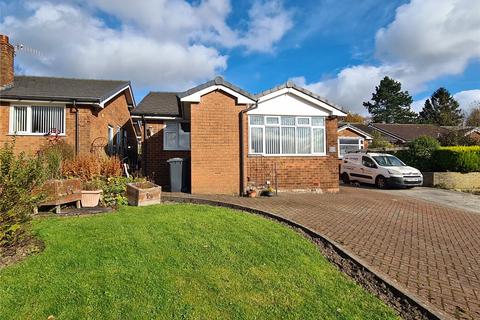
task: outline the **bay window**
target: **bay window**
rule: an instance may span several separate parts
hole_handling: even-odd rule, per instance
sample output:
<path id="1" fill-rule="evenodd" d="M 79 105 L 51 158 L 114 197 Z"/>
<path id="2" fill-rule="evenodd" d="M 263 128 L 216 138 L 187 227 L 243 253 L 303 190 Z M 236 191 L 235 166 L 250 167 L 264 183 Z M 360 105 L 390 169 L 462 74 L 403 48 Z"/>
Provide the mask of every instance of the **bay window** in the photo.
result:
<path id="1" fill-rule="evenodd" d="M 341 158 L 346 154 L 350 152 L 353 152 L 364 149 L 364 139 L 362 138 L 350 137 L 339 137 L 339 157 Z"/>
<path id="2" fill-rule="evenodd" d="M 325 135 L 325 118 L 313 116 L 285 116 L 263 115 L 249 115 L 249 154 L 274 155 L 326 155 L 325 146 L 326 142 Z"/>
<path id="3" fill-rule="evenodd" d="M 10 134 L 21 134 L 44 135 L 50 133 L 65 134 L 65 106 L 23 106 L 15 106 L 11 107 L 10 116 Z"/>
<path id="4" fill-rule="evenodd" d="M 190 123 L 185 123 L 169 121 L 165 122 L 165 126 L 163 134 L 164 150 L 190 150 Z"/>

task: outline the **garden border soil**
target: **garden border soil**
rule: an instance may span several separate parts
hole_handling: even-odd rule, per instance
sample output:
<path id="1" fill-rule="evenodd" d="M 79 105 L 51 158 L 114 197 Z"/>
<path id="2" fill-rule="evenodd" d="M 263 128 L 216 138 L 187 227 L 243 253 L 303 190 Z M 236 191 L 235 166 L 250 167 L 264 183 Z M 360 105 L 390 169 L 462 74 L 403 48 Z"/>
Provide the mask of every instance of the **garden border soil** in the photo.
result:
<path id="1" fill-rule="evenodd" d="M 38 238 L 32 235 L 31 235 L 18 244 L 14 247 L 0 248 L 0 270 L 6 267 L 21 261 L 30 256 L 39 253 L 43 251 L 45 247 L 44 243 Z"/>
<path id="2" fill-rule="evenodd" d="M 261 210 L 231 203 L 189 196 L 185 197 L 164 194 L 164 201 L 168 201 L 180 203 L 200 204 L 224 207 L 256 214 L 272 219 L 292 228 L 313 242 L 319 249 L 322 254 L 342 272 L 346 274 L 368 291 L 372 293 L 398 312 L 403 319 L 451 319 L 447 315 L 437 310 L 432 306 L 418 297 L 410 293 L 406 293 L 393 282 L 383 273 L 370 267 L 363 261 L 341 245 L 321 234 L 305 226 L 271 212 Z"/>

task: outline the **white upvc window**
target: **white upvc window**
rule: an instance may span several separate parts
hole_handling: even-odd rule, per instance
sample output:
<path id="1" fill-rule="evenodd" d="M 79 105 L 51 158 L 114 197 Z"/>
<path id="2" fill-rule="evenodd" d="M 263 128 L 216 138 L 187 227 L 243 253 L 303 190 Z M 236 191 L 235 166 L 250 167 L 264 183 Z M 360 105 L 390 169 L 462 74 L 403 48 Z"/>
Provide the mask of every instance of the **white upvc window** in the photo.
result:
<path id="1" fill-rule="evenodd" d="M 249 115 L 249 154 L 253 154 L 271 156 L 287 156 L 310 155 L 322 156 L 326 154 L 325 117 L 315 116 L 287 116 L 265 115 Z"/>
<path id="2" fill-rule="evenodd" d="M 14 105 L 10 107 L 9 133 L 17 135 L 39 135 L 54 134 L 65 135 L 66 129 L 66 117 L 65 106 L 37 105 Z"/>
<path id="3" fill-rule="evenodd" d="M 163 140 L 164 150 L 190 150 L 190 123 L 181 122 L 167 121 L 164 128 L 163 133 Z"/>
<path id="4" fill-rule="evenodd" d="M 350 152 L 353 152 L 364 149 L 364 139 L 359 137 L 339 137 L 338 139 L 338 143 L 339 157 L 342 158 L 346 154 Z"/>

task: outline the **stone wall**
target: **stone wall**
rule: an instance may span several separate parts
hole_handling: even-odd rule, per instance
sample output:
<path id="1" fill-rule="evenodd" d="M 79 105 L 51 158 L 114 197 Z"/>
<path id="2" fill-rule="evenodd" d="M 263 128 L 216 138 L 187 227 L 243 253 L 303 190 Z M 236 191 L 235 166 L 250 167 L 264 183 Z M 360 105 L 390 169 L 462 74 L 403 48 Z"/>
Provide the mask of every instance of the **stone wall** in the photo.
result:
<path id="1" fill-rule="evenodd" d="M 480 172 L 463 173 L 455 172 L 424 172 L 423 175 L 424 181 L 423 185 L 429 187 L 439 187 L 449 189 L 470 191 L 475 190 L 480 190 Z"/>

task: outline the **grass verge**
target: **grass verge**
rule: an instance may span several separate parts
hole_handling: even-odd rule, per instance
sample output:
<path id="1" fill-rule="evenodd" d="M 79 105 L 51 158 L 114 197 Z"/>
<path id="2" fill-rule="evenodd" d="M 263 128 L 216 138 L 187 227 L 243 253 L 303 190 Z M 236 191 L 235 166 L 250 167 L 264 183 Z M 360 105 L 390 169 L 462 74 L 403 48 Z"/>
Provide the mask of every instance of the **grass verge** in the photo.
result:
<path id="1" fill-rule="evenodd" d="M 0 271 L 0 315 L 6 319 L 46 319 L 50 314 L 59 319 L 91 318 L 96 319 L 140 318 L 167 319 L 385 319 L 396 318 L 395 312 L 333 267 L 319 252 L 315 245 L 292 230 L 280 224 L 257 216 L 223 208 L 193 205 L 161 205 L 141 208 L 123 207 L 119 213 L 88 217 L 50 218 L 34 221 L 34 232 L 45 242 L 45 251 Z"/>

